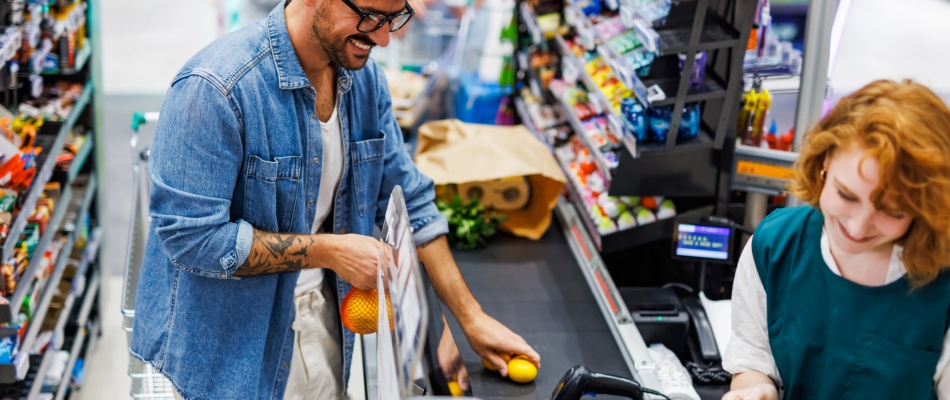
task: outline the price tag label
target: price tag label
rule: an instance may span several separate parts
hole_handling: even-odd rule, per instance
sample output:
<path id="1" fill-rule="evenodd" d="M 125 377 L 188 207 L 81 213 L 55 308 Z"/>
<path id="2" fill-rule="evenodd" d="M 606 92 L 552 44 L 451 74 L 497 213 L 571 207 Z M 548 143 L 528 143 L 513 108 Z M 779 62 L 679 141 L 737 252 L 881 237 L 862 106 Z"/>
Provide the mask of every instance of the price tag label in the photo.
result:
<path id="1" fill-rule="evenodd" d="M 596 93 L 592 92 L 590 96 L 589 95 L 590 100 L 589 104 L 592 110 L 596 114 L 602 114 L 605 110 L 603 97 L 600 93 Z M 600 89 L 594 88 L 591 90 L 597 91 Z"/>
<path id="2" fill-rule="evenodd" d="M 612 130 L 616 137 L 622 137 L 624 134 L 624 130 L 623 125 L 616 115 L 611 112 L 608 116 L 608 121 L 610 125 L 611 130 Z"/>
<path id="3" fill-rule="evenodd" d="M 532 93 L 537 99 L 541 99 L 543 98 L 543 94 L 541 88 L 536 80 L 532 79 L 530 80 L 529 81 L 529 87 Z"/>
<path id="4" fill-rule="evenodd" d="M 633 28 L 634 26 L 636 12 L 631 6 L 627 5 L 621 5 L 619 13 L 620 15 L 621 21 L 626 28 Z"/>
<path id="5" fill-rule="evenodd" d="M 565 7 L 564 12 L 564 16 L 566 24 L 570 26 L 578 26 L 577 22 L 578 18 L 574 11 L 573 7 Z"/>
<path id="6" fill-rule="evenodd" d="M 566 57 L 563 60 L 563 65 L 562 76 L 566 82 L 573 84 L 576 83 L 579 77 L 579 72 L 578 67 L 574 61 Z"/>
<path id="7" fill-rule="evenodd" d="M 595 37 L 593 33 L 589 30 L 585 28 L 577 29 L 579 35 L 581 39 L 583 45 L 589 50 L 595 48 L 596 44 Z"/>

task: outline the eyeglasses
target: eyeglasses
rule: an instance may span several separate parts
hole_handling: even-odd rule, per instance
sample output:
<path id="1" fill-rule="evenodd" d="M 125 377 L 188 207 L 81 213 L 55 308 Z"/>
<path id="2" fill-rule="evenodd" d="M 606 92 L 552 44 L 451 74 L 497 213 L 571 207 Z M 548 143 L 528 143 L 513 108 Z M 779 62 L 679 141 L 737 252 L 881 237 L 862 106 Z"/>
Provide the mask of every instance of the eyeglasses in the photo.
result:
<path id="1" fill-rule="evenodd" d="M 409 20 L 414 15 L 414 11 L 407 1 L 405 5 L 406 10 L 389 15 L 377 13 L 371 13 L 365 12 L 360 9 L 350 0 L 342 0 L 345 4 L 361 17 L 357 27 L 358 31 L 364 33 L 371 33 L 383 26 L 386 22 L 390 23 L 390 32 L 394 32 L 404 27 Z"/>

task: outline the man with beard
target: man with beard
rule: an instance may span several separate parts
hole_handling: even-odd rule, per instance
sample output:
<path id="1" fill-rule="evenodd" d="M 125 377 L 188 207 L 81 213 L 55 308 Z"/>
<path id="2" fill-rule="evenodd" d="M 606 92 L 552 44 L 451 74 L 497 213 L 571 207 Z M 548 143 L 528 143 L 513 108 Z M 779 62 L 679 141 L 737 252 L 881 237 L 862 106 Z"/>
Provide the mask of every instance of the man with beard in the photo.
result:
<path id="1" fill-rule="evenodd" d="M 368 58 L 373 46 L 387 46 L 391 32 L 400 29 L 414 13 L 405 0 L 296 0 L 277 6 L 265 20 L 213 42 L 188 62 L 172 82 L 157 125 L 149 166 L 152 180 L 151 223 L 140 280 L 131 353 L 168 377 L 182 399 L 339 399 L 345 390 L 354 341 L 353 333 L 341 327 L 337 303 L 352 287 L 375 288 L 378 242 L 369 236 L 381 222 L 394 186 L 402 186 L 419 258 L 425 264 L 436 293 L 458 319 L 472 348 L 506 374 L 501 354 L 523 354 L 539 366 L 539 355 L 520 337 L 483 312 L 465 284 L 445 240 L 448 224 L 435 208 L 433 182 L 418 172 L 403 146 L 401 132 L 391 112 L 391 100 L 381 68 Z"/>

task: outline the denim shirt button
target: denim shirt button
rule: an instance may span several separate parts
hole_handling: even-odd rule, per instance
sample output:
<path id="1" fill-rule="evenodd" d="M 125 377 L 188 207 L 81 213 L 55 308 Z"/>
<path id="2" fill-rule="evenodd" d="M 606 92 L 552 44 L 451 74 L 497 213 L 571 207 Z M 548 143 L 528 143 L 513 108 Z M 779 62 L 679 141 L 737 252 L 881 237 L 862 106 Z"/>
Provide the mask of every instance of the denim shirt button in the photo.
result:
<path id="1" fill-rule="evenodd" d="M 314 200 L 310 200 L 308 203 L 309 206 L 313 206 L 315 204 Z"/>
<path id="2" fill-rule="evenodd" d="M 341 235 L 346 233 L 346 229 L 340 229 L 340 233 Z"/>
<path id="3" fill-rule="evenodd" d="M 284 363 L 282 367 L 284 368 L 282 369 L 286 369 L 289 368 L 289 364 L 288 363 Z"/>
<path id="4" fill-rule="evenodd" d="M 227 275 L 225 274 L 223 274 L 219 276 L 222 278 L 227 278 Z"/>
<path id="5" fill-rule="evenodd" d="M 313 163 L 316 164 L 320 163 L 319 162 L 319 157 L 314 157 L 313 159 Z"/>
<path id="6" fill-rule="evenodd" d="M 353 345 L 352 344 L 348 344 L 347 346 L 346 344 L 346 347 L 348 350 L 353 348 Z"/>

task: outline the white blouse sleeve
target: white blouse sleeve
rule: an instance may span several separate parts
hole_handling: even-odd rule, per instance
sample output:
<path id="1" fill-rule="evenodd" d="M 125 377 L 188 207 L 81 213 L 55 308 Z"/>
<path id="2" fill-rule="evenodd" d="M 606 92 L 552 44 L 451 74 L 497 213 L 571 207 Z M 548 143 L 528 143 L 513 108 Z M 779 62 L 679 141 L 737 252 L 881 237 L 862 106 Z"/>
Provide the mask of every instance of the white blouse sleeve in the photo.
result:
<path id="1" fill-rule="evenodd" d="M 950 365 L 950 330 L 945 335 L 942 352 L 936 369 L 934 378 L 937 395 L 938 400 L 950 400 L 950 367 L 947 366 Z"/>
<path id="2" fill-rule="evenodd" d="M 739 259 L 733 287 L 732 302 L 732 336 L 722 362 L 723 368 L 733 374 L 751 371 L 757 371 L 770 377 L 779 388 L 783 385 L 770 346 L 767 323 L 766 293 L 756 267 L 752 252 L 752 241 L 750 237 Z"/>

